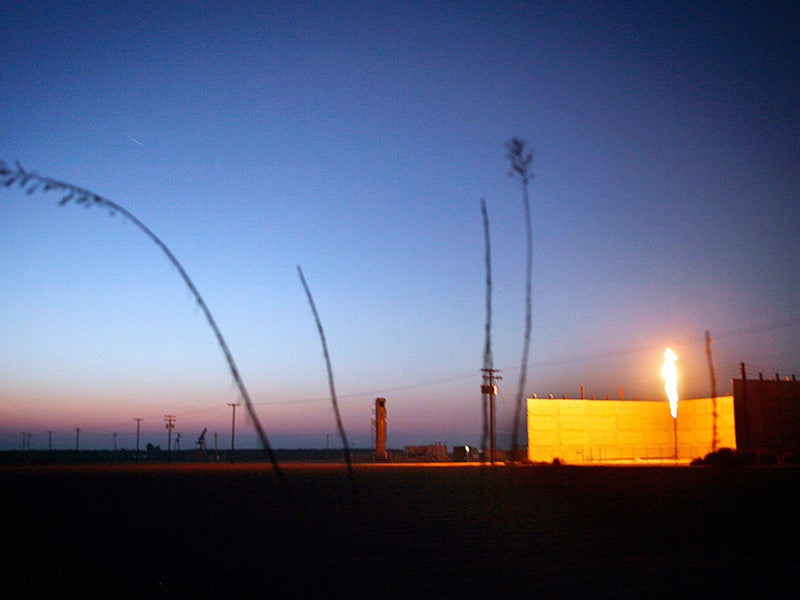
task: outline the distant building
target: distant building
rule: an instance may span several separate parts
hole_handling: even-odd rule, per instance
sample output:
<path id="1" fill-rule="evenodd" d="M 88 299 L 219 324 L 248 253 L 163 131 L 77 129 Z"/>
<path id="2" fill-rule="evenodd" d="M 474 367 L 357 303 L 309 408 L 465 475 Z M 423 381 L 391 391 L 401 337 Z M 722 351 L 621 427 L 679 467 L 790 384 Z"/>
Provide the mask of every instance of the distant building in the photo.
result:
<path id="1" fill-rule="evenodd" d="M 435 444 L 415 446 L 404 446 L 404 459 L 412 461 L 433 462 L 443 462 L 451 460 L 450 456 L 445 445 L 440 443 Z"/>

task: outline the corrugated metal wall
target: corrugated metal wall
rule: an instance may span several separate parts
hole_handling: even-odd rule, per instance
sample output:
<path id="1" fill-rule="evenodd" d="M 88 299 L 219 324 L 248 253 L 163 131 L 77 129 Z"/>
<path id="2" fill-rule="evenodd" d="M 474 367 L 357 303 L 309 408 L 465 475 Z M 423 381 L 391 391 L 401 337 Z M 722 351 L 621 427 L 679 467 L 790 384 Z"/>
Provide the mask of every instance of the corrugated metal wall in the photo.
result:
<path id="1" fill-rule="evenodd" d="M 677 439 L 678 460 L 686 460 L 704 456 L 713 450 L 714 399 L 680 400 L 677 420 L 673 421 L 667 402 L 650 401 L 555 399 L 528 399 L 527 408 L 528 438 L 528 457 L 535 462 L 552 462 L 555 458 L 568 463 L 592 463 L 674 459 Z M 716 398 L 717 448 L 736 448 L 733 395 Z"/>

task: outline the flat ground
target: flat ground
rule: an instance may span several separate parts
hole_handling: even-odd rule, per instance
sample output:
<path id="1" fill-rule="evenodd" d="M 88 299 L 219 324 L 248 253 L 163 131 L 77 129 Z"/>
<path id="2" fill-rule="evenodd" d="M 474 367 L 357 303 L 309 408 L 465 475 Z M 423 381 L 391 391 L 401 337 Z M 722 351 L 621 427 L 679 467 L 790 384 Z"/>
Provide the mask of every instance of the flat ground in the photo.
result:
<path id="1" fill-rule="evenodd" d="M 27 592 L 85 592 L 94 595 L 234 597 L 253 593 L 272 598 L 299 597 L 404 598 L 655 597 L 659 598 L 768 596 L 800 590 L 800 469 L 784 467 L 717 468 L 676 466 L 642 467 L 491 467 L 471 465 L 354 465 L 355 491 L 343 465 L 282 464 L 283 481 L 266 464 L 176 464 L 0 467 L 2 510 L 5 584 Z"/>

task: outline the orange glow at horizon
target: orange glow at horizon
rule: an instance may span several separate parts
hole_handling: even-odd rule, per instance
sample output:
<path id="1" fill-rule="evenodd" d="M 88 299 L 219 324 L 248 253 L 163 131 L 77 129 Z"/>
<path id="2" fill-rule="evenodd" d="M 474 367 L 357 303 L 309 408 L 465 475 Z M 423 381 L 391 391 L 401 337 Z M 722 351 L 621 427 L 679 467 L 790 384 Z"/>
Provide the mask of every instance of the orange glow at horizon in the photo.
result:
<path id="1" fill-rule="evenodd" d="M 678 403 L 677 382 L 677 370 L 675 364 L 678 358 L 671 348 L 667 347 L 664 353 L 664 363 L 662 369 L 662 375 L 665 381 L 665 389 L 669 402 L 671 415 L 673 419 L 677 418 Z"/>

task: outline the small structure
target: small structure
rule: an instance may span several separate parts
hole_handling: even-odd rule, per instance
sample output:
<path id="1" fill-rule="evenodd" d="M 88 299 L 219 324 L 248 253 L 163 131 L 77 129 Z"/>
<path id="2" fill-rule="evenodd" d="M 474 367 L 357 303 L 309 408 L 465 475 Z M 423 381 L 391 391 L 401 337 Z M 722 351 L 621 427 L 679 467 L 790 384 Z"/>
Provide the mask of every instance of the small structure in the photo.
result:
<path id="1" fill-rule="evenodd" d="M 474 447 L 467 445 L 459 445 L 453 447 L 452 456 L 452 460 L 456 462 L 468 462 L 481 460 L 481 452 L 479 448 Z"/>

